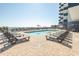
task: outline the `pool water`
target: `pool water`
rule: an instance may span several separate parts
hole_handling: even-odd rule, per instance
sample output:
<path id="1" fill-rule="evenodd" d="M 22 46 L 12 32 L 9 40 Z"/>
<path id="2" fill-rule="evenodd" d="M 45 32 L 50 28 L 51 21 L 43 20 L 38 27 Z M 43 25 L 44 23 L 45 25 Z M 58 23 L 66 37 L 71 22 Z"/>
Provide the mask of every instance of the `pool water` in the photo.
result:
<path id="1" fill-rule="evenodd" d="M 33 36 L 40 35 L 45 35 L 49 33 L 49 32 L 53 32 L 53 30 L 51 31 L 44 31 L 32 32 L 26 33 L 31 36 L 32 34 Z"/>

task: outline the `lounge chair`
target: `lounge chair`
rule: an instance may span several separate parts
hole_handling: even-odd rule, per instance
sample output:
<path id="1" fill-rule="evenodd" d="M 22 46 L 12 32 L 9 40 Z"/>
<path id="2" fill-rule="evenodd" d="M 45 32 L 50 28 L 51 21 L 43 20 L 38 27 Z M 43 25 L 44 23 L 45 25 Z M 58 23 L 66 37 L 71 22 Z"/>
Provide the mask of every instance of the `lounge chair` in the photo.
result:
<path id="1" fill-rule="evenodd" d="M 15 35 L 9 32 L 5 32 L 5 33 L 3 33 L 6 38 L 6 39 L 3 39 L 3 41 L 6 41 L 7 43 L 4 44 L 4 47 L 8 46 L 8 45 L 13 45 L 17 43 L 24 42 L 24 41 L 29 41 L 30 37 L 29 36 L 21 36 L 21 37 L 17 37 L 17 36 L 15 36 Z M 8 40 L 7 40 L 8 39 Z"/>
<path id="2" fill-rule="evenodd" d="M 67 31 L 63 33 L 57 38 L 58 42 L 62 43 L 63 40 L 64 42 L 64 40 L 67 36 L 69 33 L 69 31 Z"/>
<path id="3" fill-rule="evenodd" d="M 29 41 L 30 37 L 31 36 L 17 36 L 16 39 L 17 37 L 18 41 Z"/>
<path id="4" fill-rule="evenodd" d="M 46 40 L 54 40 L 60 42 L 62 42 L 66 36 L 69 32 L 67 31 L 60 31 L 51 35 L 46 35 Z"/>

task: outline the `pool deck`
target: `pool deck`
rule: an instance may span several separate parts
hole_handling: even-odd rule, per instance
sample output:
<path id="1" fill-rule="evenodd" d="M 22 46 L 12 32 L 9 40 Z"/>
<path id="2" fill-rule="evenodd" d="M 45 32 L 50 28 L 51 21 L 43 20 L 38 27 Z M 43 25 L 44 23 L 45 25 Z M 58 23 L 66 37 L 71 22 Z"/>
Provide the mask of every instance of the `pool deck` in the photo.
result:
<path id="1" fill-rule="evenodd" d="M 5 56 L 59 56 L 64 55 L 65 57 L 65 55 L 69 56 L 74 55 L 79 55 L 79 42 L 78 37 L 79 39 L 79 33 L 74 33 L 73 31 L 73 45 L 72 49 L 69 48 L 58 43 L 51 41 L 46 40 L 45 37 L 46 36 L 31 36 L 30 41 L 29 42 L 25 42 L 20 44 L 18 44 L 5 51 L 1 53 L 0 54 L 0 55 Z"/>

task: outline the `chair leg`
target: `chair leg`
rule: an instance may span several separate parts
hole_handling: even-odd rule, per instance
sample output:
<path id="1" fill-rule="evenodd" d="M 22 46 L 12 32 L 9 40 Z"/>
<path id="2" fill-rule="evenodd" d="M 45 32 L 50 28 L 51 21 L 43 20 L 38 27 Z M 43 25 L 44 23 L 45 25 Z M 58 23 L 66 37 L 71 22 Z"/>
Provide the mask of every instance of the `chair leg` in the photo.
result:
<path id="1" fill-rule="evenodd" d="M 62 40 L 61 39 L 57 39 L 59 43 L 62 43 Z"/>
<path id="2" fill-rule="evenodd" d="M 46 35 L 46 40 L 49 40 L 47 37 Z"/>
<path id="3" fill-rule="evenodd" d="M 30 36 L 26 38 L 26 41 L 29 41 L 30 37 Z"/>

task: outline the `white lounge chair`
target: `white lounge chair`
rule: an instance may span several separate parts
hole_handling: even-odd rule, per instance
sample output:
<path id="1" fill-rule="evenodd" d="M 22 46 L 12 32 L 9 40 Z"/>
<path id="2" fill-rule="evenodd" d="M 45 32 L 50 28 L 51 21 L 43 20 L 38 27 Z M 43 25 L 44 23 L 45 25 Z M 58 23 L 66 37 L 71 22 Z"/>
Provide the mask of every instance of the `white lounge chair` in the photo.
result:
<path id="1" fill-rule="evenodd" d="M 59 41 L 59 42 L 63 39 L 65 39 L 61 37 L 64 37 L 63 34 L 65 35 L 66 31 L 60 31 L 58 32 L 57 32 L 51 35 L 46 35 L 46 40 L 52 40 Z"/>

